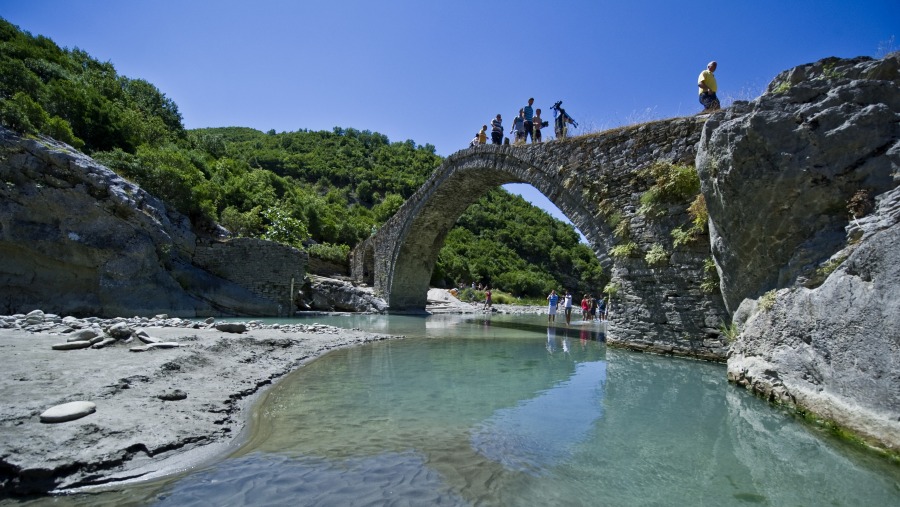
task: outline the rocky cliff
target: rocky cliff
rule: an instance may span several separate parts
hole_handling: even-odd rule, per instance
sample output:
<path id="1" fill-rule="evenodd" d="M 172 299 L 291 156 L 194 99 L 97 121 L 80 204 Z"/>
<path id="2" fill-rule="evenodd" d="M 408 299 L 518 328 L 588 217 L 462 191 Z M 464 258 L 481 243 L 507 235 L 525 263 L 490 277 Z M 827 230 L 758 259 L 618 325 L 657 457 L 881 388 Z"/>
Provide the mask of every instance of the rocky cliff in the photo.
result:
<path id="1" fill-rule="evenodd" d="M 213 238 L 199 239 L 188 219 L 133 184 L 66 145 L 47 139 L 26 139 L 0 127 L 0 310 L 0 314 L 26 313 L 37 308 L 59 314 L 79 316 L 121 316 L 165 314 L 182 317 L 218 315 L 272 316 L 288 313 L 291 303 L 291 279 L 304 279 L 305 255 L 292 248 L 258 240 L 223 241 Z M 247 273 L 265 273 L 267 277 L 246 277 Z"/>
<path id="2" fill-rule="evenodd" d="M 708 119 L 698 151 L 697 165 L 709 211 L 713 255 L 720 274 L 723 297 L 740 332 L 728 355 L 728 378 L 774 401 L 789 404 L 850 430 L 874 445 L 900 452 L 900 290 L 899 249 L 900 190 L 900 53 L 879 60 L 830 58 L 792 69 L 777 76 L 764 95 L 750 103 L 738 103 Z"/>

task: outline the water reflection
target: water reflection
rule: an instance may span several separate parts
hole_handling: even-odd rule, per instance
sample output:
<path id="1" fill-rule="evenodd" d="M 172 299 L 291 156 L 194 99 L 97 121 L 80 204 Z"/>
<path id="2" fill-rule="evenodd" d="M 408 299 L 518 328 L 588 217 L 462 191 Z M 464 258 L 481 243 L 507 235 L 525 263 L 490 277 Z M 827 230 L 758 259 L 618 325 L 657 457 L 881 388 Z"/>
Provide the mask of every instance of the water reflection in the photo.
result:
<path id="1" fill-rule="evenodd" d="M 531 399 L 520 401 L 515 407 L 499 409 L 485 421 L 476 425 L 471 439 L 473 447 L 481 454 L 509 469 L 538 475 L 571 458 L 579 443 L 586 439 L 594 422 L 602 416 L 603 387 L 606 377 L 606 366 L 604 361 L 579 363 L 570 378 L 560 382 Z M 563 353 L 568 354 L 568 338 L 562 337 Z M 554 333 L 548 327 L 548 343 L 556 338 L 550 338 Z"/>

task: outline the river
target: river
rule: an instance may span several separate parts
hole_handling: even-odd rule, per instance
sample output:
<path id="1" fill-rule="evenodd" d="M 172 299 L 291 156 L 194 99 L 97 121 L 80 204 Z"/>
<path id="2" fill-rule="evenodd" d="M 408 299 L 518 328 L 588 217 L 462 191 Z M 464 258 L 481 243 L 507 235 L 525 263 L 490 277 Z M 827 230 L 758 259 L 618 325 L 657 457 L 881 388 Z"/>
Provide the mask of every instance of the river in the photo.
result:
<path id="1" fill-rule="evenodd" d="M 54 499 L 57 505 L 131 505 L 178 506 L 272 505 L 629 506 L 827 505 L 836 506 L 900 506 L 900 467 L 838 439 L 726 382 L 724 365 L 607 348 L 595 324 L 577 322 L 548 326 L 544 315 L 434 315 L 429 317 L 357 315 L 312 318 L 319 323 L 402 335 L 406 338 L 334 351 L 297 370 L 275 386 L 257 403 L 247 441 L 234 453 L 209 467 L 181 476 L 113 491 Z"/>

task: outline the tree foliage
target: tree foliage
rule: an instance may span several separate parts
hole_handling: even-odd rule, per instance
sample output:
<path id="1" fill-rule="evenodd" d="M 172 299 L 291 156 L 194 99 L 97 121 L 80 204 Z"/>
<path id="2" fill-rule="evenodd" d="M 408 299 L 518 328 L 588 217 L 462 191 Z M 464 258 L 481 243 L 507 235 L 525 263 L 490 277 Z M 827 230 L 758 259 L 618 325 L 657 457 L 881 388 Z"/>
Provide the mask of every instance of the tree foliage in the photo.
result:
<path id="1" fill-rule="evenodd" d="M 66 142 L 89 153 L 117 148 L 132 154 L 142 145 L 158 146 L 185 136 L 181 116 L 175 103 L 147 81 L 117 75 L 111 63 L 98 61 L 77 48 L 71 50 L 58 47 L 52 40 L 42 36 L 35 37 L 0 18 L 0 124 L 27 134 L 42 133 Z"/>
<path id="2" fill-rule="evenodd" d="M 411 140 L 391 143 L 383 133 L 339 127 L 327 131 L 266 132 L 236 126 L 185 131 L 177 105 L 149 82 L 117 75 L 113 64 L 96 60 L 82 50 L 61 48 L 46 37 L 29 35 L 0 17 L 0 124 L 25 134 L 44 134 L 80 149 L 191 218 L 196 223 L 218 222 L 236 235 L 265 238 L 300 247 L 334 261 L 347 258 L 347 252 L 393 215 L 442 161 L 431 144 L 418 145 Z M 449 235 L 436 264 L 432 282 L 443 285 L 475 281 L 497 286 L 519 296 L 540 296 L 552 289 L 596 290 L 606 281 L 596 258 L 573 228 L 501 189 L 494 189 L 465 212 Z"/>

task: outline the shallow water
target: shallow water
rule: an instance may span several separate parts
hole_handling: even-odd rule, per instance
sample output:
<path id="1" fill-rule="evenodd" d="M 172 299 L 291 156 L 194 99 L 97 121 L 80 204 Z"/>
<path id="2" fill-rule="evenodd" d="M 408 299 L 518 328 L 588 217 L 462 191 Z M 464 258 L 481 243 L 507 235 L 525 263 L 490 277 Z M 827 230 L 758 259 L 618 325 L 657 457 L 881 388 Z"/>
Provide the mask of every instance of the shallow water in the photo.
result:
<path id="1" fill-rule="evenodd" d="M 273 388 L 257 406 L 251 440 L 233 455 L 212 466 L 189 475 L 114 492 L 58 499 L 53 503 L 103 505 L 467 505 L 492 506 L 547 505 L 671 506 L 776 505 L 900 505 L 900 468 L 834 439 L 726 382 L 724 365 L 607 349 L 593 324 L 547 327 L 544 316 L 453 316 L 428 317 L 374 316 L 315 317 L 315 322 L 406 335 L 404 339 L 335 351 L 303 367 Z"/>

